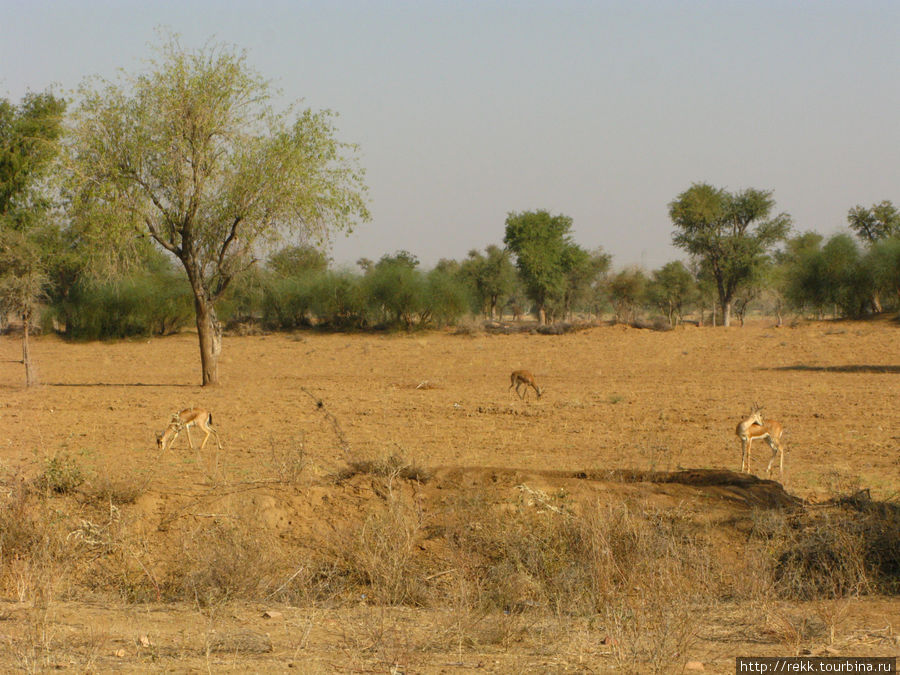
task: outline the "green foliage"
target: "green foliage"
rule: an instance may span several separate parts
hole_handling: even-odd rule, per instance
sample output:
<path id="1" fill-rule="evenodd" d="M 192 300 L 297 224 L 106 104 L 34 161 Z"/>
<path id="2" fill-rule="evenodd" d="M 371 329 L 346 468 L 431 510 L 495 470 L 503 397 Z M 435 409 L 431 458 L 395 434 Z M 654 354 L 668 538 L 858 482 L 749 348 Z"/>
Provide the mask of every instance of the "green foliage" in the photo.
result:
<path id="1" fill-rule="evenodd" d="M 900 236 L 900 212 L 890 201 L 886 200 L 867 208 L 857 205 L 848 212 L 847 220 L 851 229 L 861 238 L 869 244 L 888 238 Z"/>
<path id="2" fill-rule="evenodd" d="M 881 295 L 896 307 L 900 304 L 900 235 L 889 238 L 883 239 L 873 244 L 865 257 L 864 266 L 871 271 L 876 292 Z"/>
<path id="3" fill-rule="evenodd" d="M 256 251 L 277 244 L 288 232 L 324 240 L 333 229 L 349 229 L 358 221 L 368 219 L 362 171 L 356 166 L 354 147 L 336 140 L 332 113 L 307 110 L 276 113 L 268 104 L 271 93 L 268 83 L 248 67 L 244 54 L 220 44 L 189 52 L 172 36 L 162 43 L 149 71 L 129 78 L 125 84 L 101 82 L 99 87 L 83 86 L 72 130 L 71 214 L 83 224 L 85 235 L 98 240 L 123 241 L 135 229 L 144 232 L 181 262 L 194 294 L 204 385 L 217 383 L 221 333 L 214 307 L 234 280 L 253 264 Z"/>
<path id="4" fill-rule="evenodd" d="M 412 257 L 397 254 L 397 256 L 384 256 L 364 278 L 363 287 L 369 302 L 370 308 L 377 318 L 377 323 L 385 325 L 394 325 L 411 328 L 424 307 L 425 299 L 425 289 L 422 275 L 414 266 L 419 263 Z"/>
<path id="5" fill-rule="evenodd" d="M 277 329 L 288 330 L 311 325 L 310 318 L 310 312 L 313 302 L 312 281 L 312 275 L 303 275 L 295 277 L 269 277 L 263 291 L 262 319 L 265 326 Z"/>
<path id="6" fill-rule="evenodd" d="M 472 302 L 470 293 L 465 283 L 455 276 L 437 268 L 427 274 L 425 281 L 425 289 L 423 303 L 422 323 L 433 322 L 439 327 L 453 324 L 466 314 Z"/>
<path id="7" fill-rule="evenodd" d="M 826 308 L 837 307 L 844 316 L 859 316 L 871 309 L 873 294 L 876 284 L 873 268 L 863 259 L 856 243 L 849 235 L 841 234 L 831 237 L 822 248 L 805 248 L 796 256 L 796 260 L 787 273 L 786 294 L 790 302 L 798 309 L 810 308 L 821 314 Z"/>
<path id="8" fill-rule="evenodd" d="M 28 93 L 18 107 L 5 99 L 0 99 L 0 311 L 17 313 L 23 320 L 23 359 L 28 387 L 37 383 L 29 348 L 29 335 L 48 286 L 47 262 L 54 253 L 52 232 L 56 226 L 49 216 L 54 194 L 54 161 L 59 152 L 65 101 L 47 93 L 38 94 Z"/>
<path id="9" fill-rule="evenodd" d="M 469 252 L 468 256 L 459 266 L 459 274 L 471 288 L 477 311 L 483 312 L 488 318 L 493 318 L 496 310 L 505 302 L 515 285 L 515 269 L 510 260 L 509 252 L 495 245 L 486 247 L 484 254 L 474 249 Z"/>
<path id="10" fill-rule="evenodd" d="M 748 189 L 734 194 L 707 184 L 699 183 L 680 194 L 669 206 L 670 216 L 676 228 L 672 241 L 700 261 L 715 281 L 720 303 L 723 309 L 725 325 L 729 325 L 731 304 L 739 288 L 753 278 L 757 268 L 764 262 L 767 250 L 786 236 L 790 228 L 790 218 L 786 213 L 770 218 L 774 202 L 771 191 Z"/>
<path id="11" fill-rule="evenodd" d="M 549 303 L 563 299 L 567 282 L 567 254 L 572 244 L 570 232 L 573 219 L 563 215 L 552 216 L 546 209 L 531 212 L 511 213 L 507 216 L 504 242 L 516 256 L 516 264 L 529 297 L 535 303 L 541 322 L 545 321 Z"/>
<path id="12" fill-rule="evenodd" d="M 44 471 L 36 478 L 36 485 L 40 489 L 59 494 L 69 494 L 85 482 L 85 476 L 77 461 L 68 454 L 57 452 L 56 454 L 46 459 Z"/>
<path id="13" fill-rule="evenodd" d="M 328 256 L 318 248 L 308 245 L 298 245 L 285 247 L 272 254 L 269 258 L 267 265 L 276 276 L 294 276 L 306 272 L 323 272 L 328 268 L 329 262 Z"/>
<path id="14" fill-rule="evenodd" d="M 682 320 L 686 311 L 699 300 L 699 292 L 693 275 L 681 261 L 674 261 L 667 264 L 652 273 L 652 277 L 647 287 L 647 300 L 665 314 L 671 326 Z"/>
<path id="15" fill-rule="evenodd" d="M 24 317 L 29 317 L 35 314 L 43 297 L 49 280 L 44 272 L 44 268 L 41 249 L 35 239 L 20 231 L 0 229 L 0 311 L 13 312 Z"/>
<path id="16" fill-rule="evenodd" d="M 66 104 L 64 100 L 47 93 L 28 93 L 17 107 L 5 99 L 0 99 L 0 218 L 8 219 L 4 226 L 27 227 L 29 220 L 38 216 L 49 205 L 42 183 L 59 151 L 59 139 L 62 133 L 62 119 Z"/>
<path id="17" fill-rule="evenodd" d="M 564 315 L 568 315 L 578 307 L 591 304 L 592 297 L 599 282 L 607 272 L 611 263 L 611 256 L 598 249 L 593 252 L 589 252 L 574 244 L 566 247 L 563 257 L 563 266 L 565 274 L 565 286 L 560 309 Z"/>
<path id="18" fill-rule="evenodd" d="M 193 314 L 190 289 L 185 280 L 172 271 L 153 273 L 134 274 L 116 281 L 102 282 L 81 281 L 73 288 L 66 299 L 54 305 L 53 310 L 60 321 L 65 324 L 65 336 L 80 340 L 109 339 L 171 334 L 188 324 Z"/>
<path id="19" fill-rule="evenodd" d="M 316 276 L 311 286 L 312 310 L 320 325 L 326 325 L 336 329 L 363 328 L 367 322 L 367 300 L 363 291 L 362 278 L 347 271 L 329 271 Z"/>
<path id="20" fill-rule="evenodd" d="M 645 302 L 648 281 L 643 271 L 637 268 L 631 268 L 620 271 L 608 280 L 608 290 L 615 313 L 616 321 L 623 322 L 631 322 L 635 320 L 638 308 Z"/>

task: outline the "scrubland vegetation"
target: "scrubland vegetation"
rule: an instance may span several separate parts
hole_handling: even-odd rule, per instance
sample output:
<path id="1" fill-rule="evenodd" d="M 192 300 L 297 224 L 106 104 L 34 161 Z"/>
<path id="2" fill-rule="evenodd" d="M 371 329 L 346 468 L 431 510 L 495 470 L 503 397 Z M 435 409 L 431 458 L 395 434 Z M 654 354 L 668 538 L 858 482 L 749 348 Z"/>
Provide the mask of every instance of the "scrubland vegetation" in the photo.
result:
<path id="1" fill-rule="evenodd" d="M 836 653 L 895 654 L 900 584 L 900 507 L 896 499 L 896 406 L 874 406 L 873 392 L 893 389 L 897 366 L 884 360 L 900 304 L 900 215 L 890 201 L 847 208 L 848 233 L 825 238 L 775 211 L 774 191 L 693 184 L 669 203 L 673 242 L 689 256 L 654 270 L 616 268 L 610 255 L 574 242 L 571 217 L 542 210 L 510 213 L 487 248 L 423 269 L 414 253 L 402 250 L 339 268 L 314 244 L 370 218 L 355 146 L 339 141 L 329 112 L 271 110 L 268 86 L 233 49 L 188 51 L 170 38 L 147 73 L 80 91 L 76 107 L 48 92 L 0 104 L 0 311 L 21 336 L 26 390 L 4 372 L 0 470 L 0 669 L 197 669 L 399 672 L 585 670 L 680 672 L 699 654 L 714 670 L 732 672 L 735 645 L 769 654 Z M 734 424 L 760 391 L 794 414 L 786 423 L 801 440 L 789 487 L 723 469 L 736 463 Z M 147 432 L 196 399 L 203 399 L 225 427 L 224 473 L 147 454 Z M 798 338 L 754 333 L 756 343 L 731 330 L 723 341 L 709 327 L 752 316 L 777 330 L 811 320 L 881 317 L 866 357 L 845 327 L 819 331 L 817 350 Z M 591 343 L 517 332 L 567 333 L 566 324 L 646 328 L 600 355 L 609 333 L 591 333 Z M 503 400 L 510 369 L 533 367 L 546 392 L 540 402 Z M 176 335 L 190 326 L 198 333 L 203 389 L 189 387 Z M 152 337 L 151 352 L 116 363 L 94 340 Z M 151 608 L 164 614 L 152 638 L 113 621 L 150 622 Z M 52 377 L 42 392 L 34 354 L 53 350 Z M 646 344 L 695 327 L 703 326 L 703 341 Z M 823 466 L 833 465 L 841 486 L 820 499 Z M 223 357 L 223 337 L 250 342 L 238 358 Z M 831 358 L 830 336 L 861 360 Z M 395 375 L 401 348 L 414 341 L 403 378 Z M 349 340 L 339 345 L 306 342 L 336 333 Z M 97 624 L 72 628 L 66 609 Z M 429 345 L 430 328 L 454 344 Z M 517 341 L 532 338 L 561 341 L 552 347 Z M 873 498 L 861 475 L 880 480 Z M 282 616 L 278 630 L 259 627 Z"/>
<path id="2" fill-rule="evenodd" d="M 206 519 L 160 521 L 156 532 L 146 532 L 133 505 L 148 487 L 135 479 L 93 477 L 71 457 L 54 456 L 33 480 L 4 477 L 5 494 L 0 507 L 0 594 L 43 610 L 63 602 L 105 603 L 120 606 L 187 604 L 206 616 L 240 603 L 336 612 L 363 605 L 373 609 L 412 607 L 440 624 L 425 637 L 410 628 L 403 656 L 382 653 L 397 636 L 377 635 L 366 649 L 382 667 L 422 667 L 440 654 L 515 650 L 515 644 L 537 640 L 553 655 L 553 643 L 577 625 L 585 638 L 583 658 L 630 672 L 669 672 L 681 669 L 716 613 L 730 607 L 757 622 L 755 630 L 782 653 L 799 654 L 805 644 L 834 644 L 847 609 L 862 596 L 896 594 L 900 588 L 900 504 L 873 501 L 864 493 L 835 498 L 815 508 L 804 507 L 773 487 L 774 504 L 736 514 L 728 523 L 709 523 L 696 505 L 662 508 L 558 492 L 550 493 L 520 485 L 518 500 L 499 500 L 494 488 L 451 490 L 438 502 L 428 484 L 447 481 L 396 457 L 359 463 L 331 479 L 332 498 L 339 502 L 347 490 L 370 491 L 379 496 L 365 512 L 355 514 L 340 533 L 325 530 L 307 538 L 279 536 L 260 525 L 259 514 L 239 497 L 243 488 L 219 488 L 218 514 Z M 45 643 L 34 637 L 14 641 L 5 664 L 38 670 L 52 666 L 64 654 L 91 670 L 99 657 L 55 639 Z M 272 651 L 254 644 L 265 636 L 248 634 L 230 652 Z M 295 484 L 272 484 L 269 495 L 302 494 L 303 473 Z M 806 607 L 801 617 L 788 608 L 799 601 Z M 153 663 L 151 649 L 138 662 Z"/>

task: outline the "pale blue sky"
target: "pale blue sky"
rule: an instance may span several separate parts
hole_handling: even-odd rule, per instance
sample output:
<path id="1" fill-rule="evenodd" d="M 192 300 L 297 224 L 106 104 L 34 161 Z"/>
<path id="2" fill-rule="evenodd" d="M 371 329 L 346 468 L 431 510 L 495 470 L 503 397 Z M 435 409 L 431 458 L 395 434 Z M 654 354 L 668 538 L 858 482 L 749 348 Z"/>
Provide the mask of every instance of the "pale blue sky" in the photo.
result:
<path id="1" fill-rule="evenodd" d="M 332 254 L 339 264 L 407 248 L 431 267 L 440 257 L 463 258 L 469 249 L 502 243 L 506 213 L 541 208 L 573 217 L 576 242 L 612 252 L 616 268 L 638 262 L 651 269 L 684 255 L 672 246 L 667 204 L 694 182 L 704 181 L 733 190 L 749 187 L 774 190 L 778 210 L 792 214 L 796 229 L 833 233 L 845 227 L 847 209 L 888 199 L 900 204 L 900 1 L 686 2 L 462 2 L 165 0 L 0 0 L 0 95 L 18 101 L 27 90 L 72 89 L 87 75 L 115 76 L 117 69 L 142 70 L 159 26 L 171 28 L 189 48 L 213 40 L 246 48 L 250 65 L 282 89 L 286 101 L 302 98 L 307 106 L 336 110 L 341 140 L 359 143 L 370 190 L 373 219 L 349 237 L 336 236 Z"/>

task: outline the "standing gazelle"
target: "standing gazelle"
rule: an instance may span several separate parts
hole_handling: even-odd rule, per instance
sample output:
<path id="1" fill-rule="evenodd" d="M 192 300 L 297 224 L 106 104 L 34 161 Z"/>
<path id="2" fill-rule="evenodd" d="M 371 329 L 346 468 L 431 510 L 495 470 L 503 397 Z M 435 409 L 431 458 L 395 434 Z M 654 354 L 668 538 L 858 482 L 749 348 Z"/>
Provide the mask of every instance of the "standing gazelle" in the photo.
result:
<path id="1" fill-rule="evenodd" d="M 190 447 L 193 451 L 194 447 L 190 432 L 190 427 L 195 426 L 206 433 L 199 450 L 203 450 L 211 433 L 214 435 L 218 448 L 222 449 L 217 432 L 212 425 L 212 417 L 210 412 L 201 408 L 189 408 L 173 414 L 170 422 L 162 434 L 157 434 L 157 445 L 161 452 L 172 445 L 177 437 L 182 431 L 186 433 Z"/>
<path id="2" fill-rule="evenodd" d="M 542 388 L 537 385 L 533 375 L 528 370 L 516 370 L 511 373 L 510 378 L 511 383 L 509 389 L 515 387 L 516 392 L 523 400 L 528 392 L 528 386 L 532 387 L 535 391 L 539 400 L 542 395 Z M 524 385 L 524 392 L 520 392 L 520 386 Z"/>
<path id="3" fill-rule="evenodd" d="M 742 443 L 742 472 L 750 472 L 750 452 L 753 441 L 758 439 L 766 441 L 772 450 L 772 455 L 765 474 L 769 476 L 776 458 L 781 452 L 779 471 L 783 478 L 784 447 L 781 443 L 781 438 L 784 431 L 782 424 L 772 419 L 762 419 L 762 411 L 755 403 L 751 415 L 737 426 L 736 433 Z"/>

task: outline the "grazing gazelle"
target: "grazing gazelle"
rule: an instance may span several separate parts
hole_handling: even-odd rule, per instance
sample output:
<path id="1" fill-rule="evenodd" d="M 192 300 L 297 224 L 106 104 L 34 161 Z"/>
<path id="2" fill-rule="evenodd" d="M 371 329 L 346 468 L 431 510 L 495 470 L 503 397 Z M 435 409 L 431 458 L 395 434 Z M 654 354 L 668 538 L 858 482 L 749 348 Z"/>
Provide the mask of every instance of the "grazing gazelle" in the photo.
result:
<path id="1" fill-rule="evenodd" d="M 181 431 L 185 431 L 191 448 L 194 449 L 190 431 L 190 426 L 196 426 L 206 434 L 201 445 L 200 450 L 204 448 L 211 433 L 215 436 L 218 449 L 222 449 L 217 432 L 212 425 L 212 417 L 209 411 L 199 408 L 189 408 L 173 414 L 170 422 L 162 434 L 157 434 L 157 447 L 162 451 L 171 446 Z"/>
<path id="2" fill-rule="evenodd" d="M 781 438 L 784 430 L 782 424 L 772 419 L 762 419 L 762 411 L 755 403 L 751 415 L 737 426 L 736 431 L 742 445 L 742 463 L 741 472 L 750 472 L 750 453 L 752 442 L 758 439 L 766 441 L 772 450 L 772 456 L 767 468 L 766 475 L 770 475 L 774 462 L 780 451 L 780 474 L 783 478 L 784 448 L 781 443 Z"/>
<path id="3" fill-rule="evenodd" d="M 519 394 L 520 398 L 524 399 L 528 392 L 528 386 L 532 387 L 535 391 L 539 399 L 542 395 L 542 388 L 537 385 L 533 375 L 528 370 L 516 370 L 511 373 L 510 378 L 511 383 L 509 389 L 515 388 L 517 394 Z M 520 392 L 520 386 L 524 385 L 524 392 Z"/>

